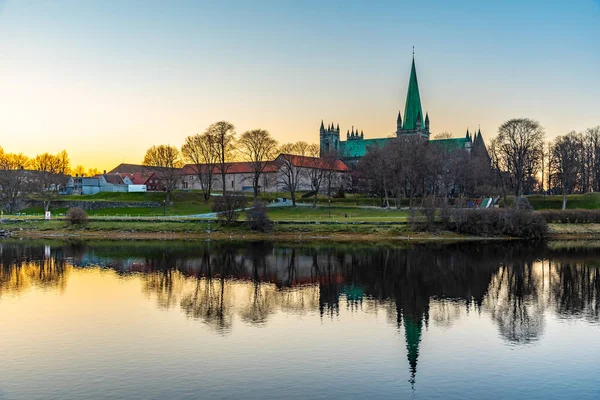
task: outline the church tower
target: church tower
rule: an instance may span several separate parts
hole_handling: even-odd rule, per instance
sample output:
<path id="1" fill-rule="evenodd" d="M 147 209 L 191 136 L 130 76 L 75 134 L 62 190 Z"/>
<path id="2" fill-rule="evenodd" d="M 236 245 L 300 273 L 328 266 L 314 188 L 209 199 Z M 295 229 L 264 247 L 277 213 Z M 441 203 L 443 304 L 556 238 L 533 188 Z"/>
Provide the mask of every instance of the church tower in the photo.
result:
<path id="1" fill-rule="evenodd" d="M 419 135 L 425 139 L 429 139 L 429 118 L 428 114 L 423 114 L 414 59 L 414 53 L 412 63 L 412 64 L 404 112 L 404 120 L 402 120 L 401 113 L 398 114 L 396 136 L 401 137 L 404 135 Z"/>
<path id="2" fill-rule="evenodd" d="M 328 153 L 332 151 L 339 151 L 340 133 L 339 123 L 335 128 L 333 123 L 326 128 L 322 122 L 320 128 L 320 157 L 322 157 Z"/>

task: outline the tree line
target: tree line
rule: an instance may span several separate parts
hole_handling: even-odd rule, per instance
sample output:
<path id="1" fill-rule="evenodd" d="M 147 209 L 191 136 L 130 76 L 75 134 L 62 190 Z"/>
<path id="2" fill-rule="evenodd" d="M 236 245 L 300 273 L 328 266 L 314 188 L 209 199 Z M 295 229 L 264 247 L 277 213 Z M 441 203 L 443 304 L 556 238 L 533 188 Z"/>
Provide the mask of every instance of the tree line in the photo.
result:
<path id="1" fill-rule="evenodd" d="M 71 172 L 69 155 L 64 150 L 56 154 L 44 153 L 31 158 L 21 153 L 6 153 L 0 146 L 0 207 L 8 213 L 14 212 L 17 207 L 18 200 L 25 194 L 34 194 L 43 202 L 44 210 L 48 211 L 50 204 L 58 195 L 59 190 L 65 186 Z"/>
<path id="2" fill-rule="evenodd" d="M 498 129 L 498 134 L 487 147 L 481 142 L 473 141 L 470 151 L 460 151 L 449 142 L 440 142 L 423 140 L 417 137 L 406 137 L 389 140 L 384 147 L 370 147 L 353 172 L 349 181 L 352 190 L 379 196 L 383 206 L 389 207 L 393 201 L 399 207 L 401 198 L 408 199 L 411 206 L 416 197 L 423 203 L 428 199 L 439 200 L 446 205 L 451 197 L 461 206 L 464 199 L 486 196 L 502 196 L 506 205 L 508 193 L 515 195 L 517 207 L 525 195 L 538 193 L 563 195 L 563 209 L 566 208 L 568 194 L 600 191 L 600 126 L 590 128 L 583 132 L 571 132 L 549 141 L 545 141 L 545 131 L 538 121 L 526 118 L 515 118 L 504 122 Z M 451 136 L 444 132 L 438 138 L 446 139 Z"/>
<path id="3" fill-rule="evenodd" d="M 228 193 L 226 177 L 235 161 L 244 161 L 250 164 L 252 185 L 255 201 L 262 185 L 268 186 L 266 168 L 278 154 L 283 154 L 278 163 L 277 185 L 290 196 L 295 206 L 300 182 L 305 178 L 310 184 L 315 206 L 318 193 L 326 193 L 330 199 L 336 189 L 380 197 L 383 207 L 400 206 L 402 199 L 407 199 L 411 207 L 417 198 L 422 204 L 429 198 L 447 205 L 450 198 L 460 205 L 467 199 L 485 196 L 503 196 L 506 204 L 507 194 L 515 194 L 518 203 L 521 196 L 535 193 L 562 194 L 565 209 L 568 194 L 600 191 L 600 125 L 581 132 L 571 132 L 549 141 L 545 141 L 545 132 L 539 122 L 526 118 L 516 118 L 504 122 L 498 129 L 498 134 L 487 146 L 473 142 L 470 151 L 462 151 L 450 141 L 440 142 L 423 140 L 417 137 L 392 138 L 382 147 L 372 146 L 358 163 L 350 164 L 351 172 L 341 181 L 334 168 L 340 156 L 334 151 L 319 158 L 319 146 L 301 141 L 281 145 L 264 129 L 249 130 L 237 135 L 234 125 L 224 120 L 210 125 L 204 132 L 186 137 L 182 146 L 158 145 L 148 149 L 143 160 L 144 165 L 156 167 L 157 174 L 165 189 L 167 203 L 182 177 L 181 170 L 185 162 L 195 167 L 194 174 L 200 185 L 204 200 L 208 203 L 215 181 L 219 180 L 224 194 Z M 66 150 L 56 154 L 44 153 L 31 158 L 23 154 L 7 153 L 0 147 L 0 207 L 11 214 L 16 208 L 18 199 L 24 194 L 34 193 L 48 211 L 51 202 L 66 183 L 69 175 L 92 176 L 101 173 L 96 169 L 72 168 Z M 442 133 L 439 138 L 450 138 L 450 134 Z M 288 155 L 305 156 L 295 158 Z"/>
<path id="4" fill-rule="evenodd" d="M 366 155 L 358 162 L 357 167 L 349 176 L 350 190 L 380 197 L 382 205 L 390 209 L 392 204 L 399 208 L 403 199 L 407 199 L 411 208 L 418 197 L 421 204 L 427 199 L 441 200 L 445 206 L 450 198 L 462 200 L 484 193 L 494 192 L 489 182 L 491 171 L 488 155 L 484 146 L 474 145 L 469 152 L 464 149 L 462 141 L 459 148 L 454 142 L 444 142 L 428 141 L 413 135 L 404 137 L 389 139 L 383 147 L 375 146 L 369 147 Z"/>
<path id="5" fill-rule="evenodd" d="M 490 153 L 496 185 L 500 187 L 505 198 L 508 191 L 514 193 L 517 199 L 524 195 L 536 193 L 551 194 L 563 194 L 562 208 L 566 209 L 567 195 L 577 193 L 600 192 L 600 126 L 589 128 L 583 132 L 571 132 L 557 137 L 551 141 L 545 141 L 545 133 L 539 122 L 523 118 L 510 120 L 500 126 L 497 137 L 491 142 Z"/>
<path id="6" fill-rule="evenodd" d="M 171 193 L 177 186 L 182 177 L 179 170 L 186 162 L 195 167 L 193 172 L 200 186 L 205 203 L 209 201 L 215 181 L 219 179 L 224 196 L 227 194 L 226 176 L 232 167 L 232 162 L 241 161 L 249 163 L 251 173 L 249 177 L 252 183 L 254 200 L 257 199 L 261 188 L 267 179 L 264 173 L 267 167 L 279 154 L 284 154 L 279 161 L 278 185 L 285 191 L 289 192 L 293 205 L 296 205 L 297 192 L 302 179 L 308 179 L 315 194 L 314 201 L 316 205 L 316 196 L 325 186 L 330 197 L 334 186 L 334 176 L 332 169 L 338 157 L 333 156 L 323 157 L 317 165 L 306 157 L 319 158 L 319 146 L 302 141 L 280 145 L 267 130 L 261 129 L 248 130 L 238 136 L 234 125 L 226 121 L 220 121 L 210 125 L 204 132 L 186 137 L 180 149 L 172 145 L 155 145 L 147 150 L 142 163 L 147 166 L 158 167 L 157 173 L 162 181 L 166 192 L 166 202 L 170 201 Z M 296 158 L 290 156 L 300 156 Z"/>

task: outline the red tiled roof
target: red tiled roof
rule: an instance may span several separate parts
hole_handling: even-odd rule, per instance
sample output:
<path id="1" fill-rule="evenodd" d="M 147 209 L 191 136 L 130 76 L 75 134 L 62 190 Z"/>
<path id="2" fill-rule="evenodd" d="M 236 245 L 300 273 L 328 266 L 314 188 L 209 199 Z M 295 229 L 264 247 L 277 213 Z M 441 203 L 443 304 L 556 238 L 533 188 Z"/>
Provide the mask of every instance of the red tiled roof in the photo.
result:
<path id="1" fill-rule="evenodd" d="M 103 176 L 107 183 L 112 184 L 120 184 L 120 185 L 124 184 L 124 182 L 121 176 L 117 174 L 105 174 L 101 176 Z"/>
<path id="2" fill-rule="evenodd" d="M 285 158 L 291 162 L 295 167 L 310 168 L 331 169 L 336 171 L 345 172 L 349 171 L 349 168 L 340 160 L 335 160 L 332 165 L 320 158 L 303 156 L 288 154 L 281 154 L 276 158 Z"/>
<path id="3" fill-rule="evenodd" d="M 263 171 L 267 173 L 272 172 L 277 172 L 281 161 L 281 157 L 285 157 L 286 159 L 290 160 L 293 165 L 297 167 L 330 169 L 341 172 L 346 172 L 350 170 L 341 160 L 337 160 L 331 165 L 321 158 L 284 154 L 280 154 L 275 161 L 268 162 Z M 226 163 L 226 173 L 231 174 L 240 174 L 245 173 L 249 174 L 253 172 L 252 163 L 250 162 L 233 162 L 229 163 Z M 182 169 L 182 175 L 195 175 L 197 172 L 197 164 L 186 164 Z M 213 174 L 221 174 L 221 169 L 217 166 L 213 168 Z M 204 163 L 201 167 L 207 167 Z"/>
<path id="4" fill-rule="evenodd" d="M 253 168 L 251 162 L 233 162 L 229 163 L 226 163 L 225 166 L 226 173 L 230 174 L 253 173 Z M 186 164 L 182 169 L 182 175 L 195 175 L 197 172 L 197 164 Z M 267 173 L 272 172 L 277 172 L 278 168 L 275 162 L 268 162 L 263 170 L 263 172 Z M 215 166 L 213 169 L 213 174 L 220 174 L 221 172 L 220 166 Z M 204 164 L 200 166 L 205 168 L 208 167 Z"/>
<path id="5" fill-rule="evenodd" d="M 132 184 L 137 185 L 142 185 L 146 184 L 149 179 L 155 176 L 155 172 L 137 172 L 133 173 L 121 173 L 117 174 L 119 175 L 123 178 L 128 177 L 132 182 Z"/>
<path id="6" fill-rule="evenodd" d="M 130 164 L 122 163 L 108 172 L 108 174 L 127 173 L 127 174 L 140 172 L 147 173 L 155 172 L 156 173 L 160 172 L 164 170 L 162 167 L 150 166 L 134 164 Z"/>

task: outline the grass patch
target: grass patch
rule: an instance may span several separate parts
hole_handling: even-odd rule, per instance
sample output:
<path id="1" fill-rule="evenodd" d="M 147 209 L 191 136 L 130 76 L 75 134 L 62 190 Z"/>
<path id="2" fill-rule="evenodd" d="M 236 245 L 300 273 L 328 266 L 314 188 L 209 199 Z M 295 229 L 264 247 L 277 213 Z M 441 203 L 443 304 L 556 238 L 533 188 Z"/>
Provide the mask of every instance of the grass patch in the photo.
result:
<path id="1" fill-rule="evenodd" d="M 600 209 L 600 193 L 588 193 L 584 194 L 567 195 L 567 209 Z M 557 209 L 561 209 L 563 196 L 561 195 L 530 195 L 528 198 L 530 203 L 535 210 Z"/>
<path id="2" fill-rule="evenodd" d="M 327 207 L 319 206 L 315 208 L 304 206 L 299 207 L 276 207 L 268 209 L 268 214 L 271 219 L 275 221 L 285 220 L 288 221 L 337 221 L 341 222 L 364 221 L 397 222 L 405 222 L 409 214 L 406 210 L 367 208 L 363 208 L 338 206 Z"/>

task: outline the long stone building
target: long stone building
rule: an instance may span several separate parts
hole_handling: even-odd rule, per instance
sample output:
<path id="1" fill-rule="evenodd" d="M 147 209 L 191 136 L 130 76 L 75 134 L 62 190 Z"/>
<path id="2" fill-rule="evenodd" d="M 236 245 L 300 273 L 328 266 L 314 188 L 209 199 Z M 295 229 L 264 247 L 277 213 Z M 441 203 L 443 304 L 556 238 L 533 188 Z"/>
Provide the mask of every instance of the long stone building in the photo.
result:
<path id="1" fill-rule="evenodd" d="M 485 146 L 480 130 L 472 134 L 467 130 L 465 137 L 430 140 L 430 119 L 428 113 L 423 113 L 414 58 L 413 58 L 404 112 L 399 111 L 397 118 L 395 134 L 397 138 L 412 136 L 417 136 L 429 141 L 438 143 L 449 149 L 463 149 L 470 152 L 474 147 Z M 336 151 L 340 159 L 349 165 L 353 165 L 365 155 L 369 147 L 374 146 L 383 147 L 388 141 L 396 139 L 393 137 L 389 137 L 369 139 L 365 139 L 362 131 L 352 129 L 347 131 L 345 140 L 341 140 L 339 123 L 335 127 L 333 123 L 327 126 L 322 122 L 320 128 L 320 153 L 322 157 L 329 152 Z"/>

